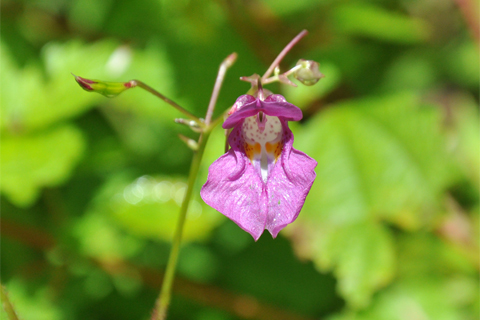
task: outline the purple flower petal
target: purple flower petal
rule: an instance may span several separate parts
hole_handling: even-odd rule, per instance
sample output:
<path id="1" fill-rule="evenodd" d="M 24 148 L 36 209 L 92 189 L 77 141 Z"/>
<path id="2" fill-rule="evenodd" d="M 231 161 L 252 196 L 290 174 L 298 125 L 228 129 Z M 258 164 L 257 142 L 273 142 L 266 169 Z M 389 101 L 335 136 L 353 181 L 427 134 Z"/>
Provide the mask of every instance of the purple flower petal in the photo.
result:
<path id="1" fill-rule="evenodd" d="M 316 161 L 300 151 L 293 149 L 293 135 L 287 124 L 287 120 L 298 120 L 302 118 L 301 110 L 285 101 L 282 95 L 270 95 L 263 101 L 248 95 L 239 97 L 232 110 L 233 114 L 225 121 L 223 128 L 234 128 L 227 139 L 232 149 L 213 163 L 210 167 L 207 181 L 201 191 L 201 197 L 208 204 L 232 220 L 243 229 L 251 234 L 256 242 L 266 228 L 275 238 L 280 230 L 297 218 L 315 178 Z M 267 116 L 258 115 L 260 111 L 264 112 Z"/>
<path id="2" fill-rule="evenodd" d="M 238 98 L 234 106 L 236 106 L 236 111 L 230 116 L 226 120 L 222 126 L 225 130 L 233 127 L 247 117 L 255 115 L 261 111 L 268 115 L 280 117 L 288 121 L 297 121 L 303 119 L 302 111 L 294 105 L 287 102 L 283 96 L 276 94 L 269 96 L 263 101 L 256 99 L 252 96 L 244 95 Z"/>
<path id="3" fill-rule="evenodd" d="M 269 176 L 267 182 L 268 208 L 268 213 L 267 222 L 265 227 L 272 235 L 275 239 L 279 231 L 296 219 L 303 206 L 306 196 L 307 196 L 316 176 L 314 169 L 317 165 L 316 161 L 305 154 L 293 148 L 293 134 L 286 123 L 282 121 L 284 131 L 285 143 L 281 158 L 281 165 L 277 164 Z"/>
<path id="4" fill-rule="evenodd" d="M 264 230 L 267 216 L 267 206 L 266 189 L 261 178 L 254 169 L 249 159 L 242 152 L 232 149 L 215 161 L 209 168 L 209 172 L 207 181 L 202 188 L 200 193 L 202 198 L 206 203 L 232 220 L 244 230 L 251 234 L 255 241 L 260 237 Z"/>

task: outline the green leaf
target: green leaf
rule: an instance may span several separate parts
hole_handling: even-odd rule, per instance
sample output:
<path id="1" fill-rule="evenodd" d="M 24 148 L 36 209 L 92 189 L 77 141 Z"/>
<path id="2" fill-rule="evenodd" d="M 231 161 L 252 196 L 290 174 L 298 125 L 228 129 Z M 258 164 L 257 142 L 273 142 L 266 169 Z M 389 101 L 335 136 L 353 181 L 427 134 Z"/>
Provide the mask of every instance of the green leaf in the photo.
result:
<path id="1" fill-rule="evenodd" d="M 330 2 L 325 0 L 321 1 L 299 0 L 295 1 L 283 0 L 264 0 L 266 6 L 268 6 L 268 10 L 272 10 L 276 14 L 280 16 L 287 16 L 292 15 L 296 13 L 303 12 L 310 10 L 315 10 L 315 8 L 322 4 Z"/>
<path id="2" fill-rule="evenodd" d="M 164 95 L 173 100 L 188 110 L 192 110 L 191 102 L 184 98 L 178 96 L 175 83 L 174 70 L 168 57 L 166 46 L 157 40 L 151 40 L 143 50 L 132 50 L 127 47 L 120 47 L 119 49 L 128 49 L 131 61 L 129 66 L 122 75 L 122 80 L 127 81 L 133 79 L 138 79 L 147 84 Z M 182 117 L 182 114 L 159 98 L 137 87 L 135 90 L 130 90 L 127 94 L 123 94 L 121 98 L 113 100 L 108 100 L 108 103 L 113 105 L 117 110 L 124 111 L 153 119 L 163 124 L 167 122 L 172 124 L 175 117 Z"/>
<path id="3" fill-rule="evenodd" d="M 132 181 L 124 177 L 118 176 L 108 181 L 93 204 L 91 211 L 99 215 L 107 214 L 116 221 L 119 225 L 130 233 L 144 238 L 159 239 L 166 241 L 171 241 L 177 222 L 184 193 L 186 189 L 186 179 L 181 177 L 155 176 L 157 177 L 143 176 Z M 199 193 L 199 187 L 197 183 L 189 208 L 183 233 L 183 240 L 188 241 L 204 239 L 209 235 L 210 231 L 220 223 L 223 216 L 202 202 Z"/>
<path id="4" fill-rule="evenodd" d="M 2 135 L 0 148 L 2 173 L 2 193 L 8 197 L 14 204 L 24 207 L 31 205 L 37 198 L 41 188 L 59 185 L 65 181 L 82 155 L 85 147 L 81 133 L 77 128 L 70 125 L 65 125 L 28 135 L 14 136 Z"/>
<path id="5" fill-rule="evenodd" d="M 297 82 L 298 87 L 294 87 L 282 84 L 282 93 L 288 101 L 302 109 L 306 108 L 312 103 L 320 99 L 333 90 L 339 85 L 341 79 L 340 70 L 334 64 L 327 62 L 321 62 L 320 71 L 326 76 L 313 86 L 306 86 Z"/>
<path id="6" fill-rule="evenodd" d="M 410 90 L 427 90 L 433 86 L 438 77 L 437 75 L 438 71 L 433 64 L 431 56 L 423 56 L 416 51 L 408 52 L 395 59 L 386 71 L 383 86 L 386 92 L 394 92 Z"/>
<path id="7" fill-rule="evenodd" d="M 459 246 L 455 246 L 452 242 L 447 242 L 430 233 L 422 232 L 408 234 L 403 234 L 397 238 L 397 247 L 398 259 L 403 263 L 399 264 L 398 273 L 399 277 L 406 278 L 413 278 L 428 275 L 442 276 L 456 274 L 470 275 L 475 277 L 478 271 L 476 270 L 475 265 L 470 258 L 466 249 Z M 472 248 L 475 253 L 473 256 L 478 259 L 478 251 Z"/>
<path id="8" fill-rule="evenodd" d="M 57 320 L 64 319 L 65 317 L 60 308 L 53 303 L 51 297 L 51 291 L 50 293 L 47 286 L 33 291 L 29 284 L 24 280 L 16 278 L 8 282 L 5 286 L 10 300 L 19 318 L 20 319 L 43 320 Z M 2 314 L 2 319 L 8 319 L 8 317 L 4 318 Z"/>
<path id="9" fill-rule="evenodd" d="M 378 98 L 357 100 L 335 106 L 321 114 L 308 124 L 305 130 L 296 135 L 297 147 L 318 161 L 317 177 L 305 206 L 303 215 L 316 220 L 337 224 L 348 223 L 374 218 L 386 219 L 408 229 L 417 228 L 432 219 L 440 206 L 443 193 L 446 189 L 457 177 L 459 172 L 446 150 L 446 141 L 440 130 L 441 114 L 439 109 L 420 105 L 419 97 L 406 93 Z"/>
<path id="10" fill-rule="evenodd" d="M 338 281 L 338 289 L 340 293 L 352 307 L 363 307 L 369 305 L 371 293 L 386 285 L 391 281 L 395 271 L 395 260 L 393 242 L 389 233 L 384 227 L 379 224 L 371 222 L 367 222 L 336 228 L 326 228 L 313 237 L 313 249 L 315 253 L 313 260 L 320 269 L 325 271 L 333 269 Z"/>
<path id="11" fill-rule="evenodd" d="M 449 54 L 445 56 L 444 65 L 441 67 L 444 67 L 452 79 L 462 86 L 468 86 L 472 88 L 478 88 L 480 77 L 480 60 L 478 42 L 474 41 L 469 34 L 465 39 L 457 39 L 451 46 Z"/>
<path id="12" fill-rule="evenodd" d="M 422 42 L 428 39 L 430 32 L 430 27 L 426 22 L 417 18 L 410 17 L 397 13 L 388 11 L 376 6 L 363 3 L 364 4 L 346 4 L 338 6 L 334 9 L 333 19 L 334 26 L 340 31 L 350 35 L 359 36 L 363 36 L 390 42 L 410 44 Z"/>
<path id="13" fill-rule="evenodd" d="M 47 79 L 38 65 L 30 64 L 21 70 L 14 66 L 7 49 L 2 46 L 2 57 L 1 61 L 2 71 L 5 67 L 6 72 L 2 74 L 2 83 L 3 87 L 2 94 L 2 130 L 14 131 L 18 129 L 29 131 L 44 128 L 54 123 L 77 115 L 92 107 L 95 101 L 99 101 L 101 97 L 90 95 L 81 90 L 75 82 L 70 72 L 91 73 L 95 70 L 102 70 L 109 56 L 115 48 L 115 44 L 108 42 L 99 43 L 95 46 L 86 47 L 77 41 L 73 41 L 63 45 L 57 44 L 51 44 L 45 47 L 44 56 Z"/>
<path id="14" fill-rule="evenodd" d="M 117 261 L 120 259 L 132 257 L 143 249 L 145 244 L 142 240 L 125 233 L 118 229 L 105 214 L 92 210 L 88 210 L 73 226 L 73 234 L 78 240 L 80 252 L 86 256 L 98 258 L 104 261 Z"/>
<path id="15" fill-rule="evenodd" d="M 451 320 L 474 319 L 475 316 L 466 312 L 459 307 L 454 295 L 450 294 L 453 288 L 451 282 L 446 282 L 439 279 L 427 276 L 420 278 L 402 281 L 392 286 L 378 295 L 371 307 L 359 313 L 348 311 L 336 316 L 330 317 L 329 320 L 383 320 L 385 319 L 394 320 L 427 319 L 444 320 Z M 462 286 L 455 289 L 468 290 L 473 297 L 475 294 L 475 282 L 468 283 L 464 282 Z"/>
<path id="16" fill-rule="evenodd" d="M 480 130 L 478 104 L 472 96 L 459 94 L 452 96 L 452 103 L 455 107 L 452 110 L 453 129 L 450 133 L 450 142 L 454 149 L 454 154 L 464 173 L 476 188 L 477 194 L 480 189 L 480 138 L 479 134 Z"/>
<path id="17" fill-rule="evenodd" d="M 1 78 L 3 87 L 1 99 L 1 128 L 13 131 L 18 128 L 29 131 L 46 127 L 57 122 L 77 116 L 99 103 L 108 103 L 120 109 L 151 117 L 164 122 L 179 114 L 170 106 L 148 93 L 138 88 L 114 100 L 109 100 L 97 95 L 84 92 L 75 82 L 71 72 L 79 76 L 107 81 L 127 81 L 134 78 L 142 80 L 172 98 L 171 94 L 174 84 L 171 76 L 172 72 L 166 57 L 165 49 L 154 41 L 143 51 L 137 51 L 127 46 L 122 46 L 113 41 L 105 40 L 88 45 L 78 41 L 71 41 L 64 43 L 49 43 L 43 49 L 42 56 L 45 67 L 45 76 L 38 65 L 31 64 L 23 69 L 18 69 L 14 64 L 7 49 L 2 47 L 1 63 L 2 71 Z"/>
<path id="18" fill-rule="evenodd" d="M 447 153 L 445 140 L 440 131 L 441 118 L 439 109 L 420 105 L 420 100 L 415 95 L 405 93 L 380 98 L 357 100 L 336 105 L 321 113 L 295 135 L 295 147 L 317 160 L 316 179 L 297 222 L 288 228 L 301 255 L 314 261 L 321 270 L 333 270 L 339 280 L 339 291 L 351 307 L 358 308 L 367 306 L 374 291 L 389 283 L 396 271 L 394 267 L 395 255 L 390 233 L 380 222 L 384 220 L 408 230 L 414 230 L 433 222 L 443 204 L 443 195 L 447 187 L 456 179 L 458 171 Z"/>

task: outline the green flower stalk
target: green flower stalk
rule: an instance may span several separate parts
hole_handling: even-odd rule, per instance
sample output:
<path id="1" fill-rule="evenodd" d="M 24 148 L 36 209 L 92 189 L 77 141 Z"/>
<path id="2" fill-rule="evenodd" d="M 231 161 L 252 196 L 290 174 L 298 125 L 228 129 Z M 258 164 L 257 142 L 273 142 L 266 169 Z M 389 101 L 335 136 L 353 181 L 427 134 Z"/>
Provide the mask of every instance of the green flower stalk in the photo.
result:
<path id="1" fill-rule="evenodd" d="M 86 91 L 99 93 L 109 98 L 112 98 L 127 90 L 138 86 L 161 99 L 165 102 L 169 104 L 189 118 L 194 121 L 193 127 L 204 129 L 205 127 L 204 121 L 194 115 L 176 103 L 143 82 L 138 80 L 131 80 L 127 82 L 110 82 L 99 80 L 92 80 L 77 76 L 72 73 L 72 74 L 79 85 Z"/>

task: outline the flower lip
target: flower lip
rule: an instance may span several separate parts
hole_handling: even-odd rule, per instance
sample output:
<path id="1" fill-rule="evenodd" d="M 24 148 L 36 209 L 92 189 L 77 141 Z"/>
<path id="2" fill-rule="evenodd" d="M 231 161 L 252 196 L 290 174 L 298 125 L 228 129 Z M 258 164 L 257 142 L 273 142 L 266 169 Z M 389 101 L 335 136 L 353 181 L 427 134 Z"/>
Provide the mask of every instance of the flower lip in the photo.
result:
<path id="1" fill-rule="evenodd" d="M 264 101 L 249 95 L 240 96 L 236 101 L 240 103 L 236 111 L 229 117 L 225 121 L 222 126 L 225 129 L 233 128 L 235 126 L 244 119 L 262 112 L 267 115 L 272 116 L 280 117 L 288 121 L 299 121 L 303 118 L 302 112 L 299 108 L 292 104 L 287 102 L 283 96 L 276 94 L 268 96 Z"/>

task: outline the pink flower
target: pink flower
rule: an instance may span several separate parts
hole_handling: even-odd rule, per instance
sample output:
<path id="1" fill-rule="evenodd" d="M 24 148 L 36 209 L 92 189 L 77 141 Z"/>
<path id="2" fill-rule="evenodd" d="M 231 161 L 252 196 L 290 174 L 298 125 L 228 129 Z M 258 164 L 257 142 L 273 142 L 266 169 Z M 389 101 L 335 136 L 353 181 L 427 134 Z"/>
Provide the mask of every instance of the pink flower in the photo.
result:
<path id="1" fill-rule="evenodd" d="M 314 169 L 318 163 L 305 154 L 293 148 L 293 135 L 288 126 L 288 121 L 299 121 L 303 115 L 299 108 L 287 102 L 283 96 L 274 94 L 267 97 L 263 100 L 250 95 L 244 95 L 239 97 L 233 107 L 231 116 L 224 122 L 223 129 L 233 129 L 228 138 L 231 149 L 213 163 L 210 167 L 207 181 L 201 190 L 201 197 L 209 205 L 222 213 L 258 240 L 266 228 L 275 238 L 280 230 L 297 218 L 316 176 Z"/>

